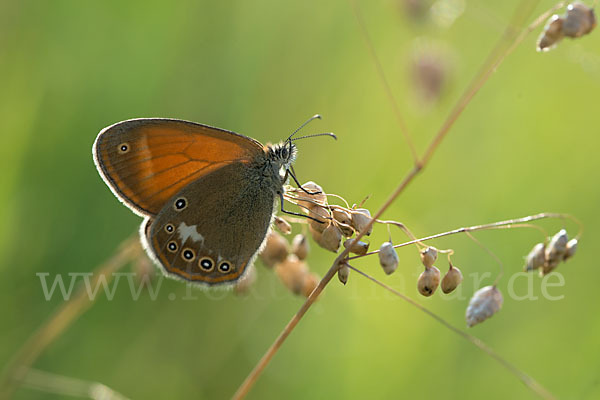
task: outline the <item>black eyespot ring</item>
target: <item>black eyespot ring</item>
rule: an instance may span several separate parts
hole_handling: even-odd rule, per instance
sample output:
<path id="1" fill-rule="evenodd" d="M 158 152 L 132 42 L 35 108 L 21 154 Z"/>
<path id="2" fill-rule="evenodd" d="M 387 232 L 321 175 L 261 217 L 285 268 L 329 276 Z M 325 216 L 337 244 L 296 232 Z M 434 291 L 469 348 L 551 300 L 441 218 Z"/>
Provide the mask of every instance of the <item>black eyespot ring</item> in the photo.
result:
<path id="1" fill-rule="evenodd" d="M 174 225 L 170 223 L 169 223 L 164 226 L 164 228 L 165 232 L 169 233 L 169 234 L 174 232 Z"/>
<path id="2" fill-rule="evenodd" d="M 228 261 L 224 261 L 220 263 L 218 268 L 220 272 L 225 273 L 229 272 L 231 270 L 231 266 L 229 262 Z"/>
<path id="3" fill-rule="evenodd" d="M 178 246 L 176 242 L 175 241 L 171 241 L 167 244 L 167 248 L 170 252 L 174 253 L 178 250 Z"/>
<path id="4" fill-rule="evenodd" d="M 199 266 L 203 271 L 208 272 L 212 271 L 214 268 L 214 263 L 212 259 L 208 257 L 204 257 L 199 260 Z"/>
<path id="5" fill-rule="evenodd" d="M 193 260 L 195 257 L 195 253 L 192 249 L 188 248 L 185 248 L 182 252 L 181 254 L 182 258 L 186 261 L 193 261 Z"/>
<path id="6" fill-rule="evenodd" d="M 130 149 L 130 147 L 128 143 L 121 143 L 118 147 L 119 152 L 122 154 L 123 154 L 127 153 Z"/>
<path id="7" fill-rule="evenodd" d="M 179 197 L 181 198 L 176 199 L 174 205 L 174 209 L 177 211 L 181 211 L 187 207 L 187 199 L 183 197 Z"/>

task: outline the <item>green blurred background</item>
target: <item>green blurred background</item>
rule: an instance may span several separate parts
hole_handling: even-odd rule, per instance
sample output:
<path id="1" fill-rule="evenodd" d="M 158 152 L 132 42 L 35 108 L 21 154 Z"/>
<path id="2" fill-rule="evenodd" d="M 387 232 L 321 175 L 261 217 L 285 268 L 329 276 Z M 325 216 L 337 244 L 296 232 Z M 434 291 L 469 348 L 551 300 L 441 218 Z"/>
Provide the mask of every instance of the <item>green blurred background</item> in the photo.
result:
<path id="1" fill-rule="evenodd" d="M 141 220 L 118 202 L 99 177 L 92 161 L 91 147 L 97 133 L 107 125 L 132 117 L 170 117 L 192 120 L 240 132 L 264 142 L 282 140 L 305 119 L 317 112 L 325 117 L 304 132 L 335 131 L 338 142 L 323 138 L 301 141 L 296 170 L 301 181 L 313 180 L 354 203 L 371 194 L 367 206 L 375 212 L 412 164 L 410 156 L 348 1 L 64 1 L 2 1 L 0 5 L 0 219 L 0 311 L 0 364 L 4 365 L 31 334 L 64 302 L 58 294 L 46 302 L 36 273 L 89 272 L 113 253 L 121 241 L 135 231 Z M 596 253 L 599 196 L 598 179 L 600 57 L 598 32 L 576 41 L 566 40 L 547 55 L 533 50 L 538 29 L 511 55 L 470 104 L 426 169 L 384 216 L 404 222 L 421 236 L 454 228 L 547 211 L 568 212 L 582 220 L 587 229 L 575 259 L 559 268 L 567 283 L 549 292 L 564 297 L 560 302 L 543 299 L 537 274 L 532 281 L 536 301 L 510 299 L 506 289 L 510 273 L 498 285 L 505 295 L 504 309 L 495 317 L 470 331 L 565 400 L 600 398 L 600 353 Z M 40 370 L 103 383 L 133 399 L 190 398 L 229 398 L 304 299 L 287 292 L 273 273 L 258 263 L 258 280 L 248 297 L 227 292 L 193 292 L 197 300 L 185 300 L 186 285 L 165 280 L 155 301 L 146 292 L 134 302 L 126 285 L 119 286 L 112 302 L 104 296 L 34 363 Z M 491 358 L 417 310 L 353 273 L 345 287 L 335 280 L 288 339 L 248 398 L 409 398 L 480 399 L 533 398 L 529 390 Z M 422 151 L 499 37 L 518 2 L 445 2 L 436 6 L 447 19 L 409 13 L 403 1 L 363 2 L 359 2 L 368 28 L 418 149 Z M 463 328 L 466 304 L 475 288 L 471 273 L 497 272 L 495 261 L 463 235 L 435 242 L 437 247 L 453 247 L 465 277 L 460 298 L 446 299 L 440 292 L 425 300 L 417 294 L 415 280 L 421 269 L 414 249 L 400 250 L 400 271 L 387 278 L 373 257 L 356 264 Z M 481 232 L 477 236 L 503 260 L 508 271 L 521 271 L 522 258 L 541 237 L 533 230 Z M 424 52 L 434 54 L 434 63 L 445 72 L 440 96 L 424 103 L 416 88 L 410 62 Z M 323 276 L 334 256 L 314 246 L 309 258 L 310 268 Z M 17 399 L 53 399 L 59 396 L 21 388 Z M 388 237 L 381 226 L 370 239 L 374 248 Z M 554 232 L 562 223 L 550 221 L 539 224 Z M 523 278 L 516 285 L 517 294 L 528 290 Z M 542 1 L 536 15 L 554 4 Z M 404 240 L 400 232 L 392 231 L 395 241 Z"/>

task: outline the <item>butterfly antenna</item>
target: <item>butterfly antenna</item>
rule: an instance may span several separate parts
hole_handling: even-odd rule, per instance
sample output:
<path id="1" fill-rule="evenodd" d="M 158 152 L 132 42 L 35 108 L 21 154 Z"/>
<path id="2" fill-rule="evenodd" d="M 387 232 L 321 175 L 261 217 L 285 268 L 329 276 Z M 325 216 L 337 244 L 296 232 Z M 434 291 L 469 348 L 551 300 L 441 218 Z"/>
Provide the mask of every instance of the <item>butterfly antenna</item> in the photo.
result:
<path id="1" fill-rule="evenodd" d="M 290 140 L 293 141 L 294 141 L 307 138 L 322 136 L 327 136 L 331 137 L 336 140 L 337 140 L 337 136 L 334 134 L 330 132 L 325 132 L 327 133 L 320 133 L 303 136 L 292 139 Z"/>
<path id="2" fill-rule="evenodd" d="M 306 121 L 291 134 L 286 141 L 291 141 L 292 137 L 299 131 L 309 123 L 314 120 L 316 119 L 320 119 L 322 118 L 321 115 L 317 114 L 316 114 L 310 118 Z"/>

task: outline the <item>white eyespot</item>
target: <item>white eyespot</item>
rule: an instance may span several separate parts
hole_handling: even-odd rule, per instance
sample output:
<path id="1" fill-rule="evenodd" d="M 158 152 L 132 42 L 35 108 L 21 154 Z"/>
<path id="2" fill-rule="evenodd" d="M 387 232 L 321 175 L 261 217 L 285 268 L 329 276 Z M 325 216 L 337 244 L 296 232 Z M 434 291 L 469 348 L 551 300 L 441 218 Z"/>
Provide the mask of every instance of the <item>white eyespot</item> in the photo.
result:
<path id="1" fill-rule="evenodd" d="M 118 145 L 118 152 L 121 154 L 125 154 L 129 152 L 130 150 L 130 145 L 127 143 L 125 142 Z"/>
<path id="2" fill-rule="evenodd" d="M 164 231 L 169 234 L 171 234 L 173 233 L 175 229 L 173 224 L 169 223 L 164 226 Z"/>
<path id="3" fill-rule="evenodd" d="M 218 267 L 219 272 L 224 273 L 229 273 L 233 268 L 230 262 L 226 261 L 221 261 Z"/>
<path id="4" fill-rule="evenodd" d="M 182 252 L 181 251 L 181 256 L 183 260 L 189 262 L 194 260 L 196 256 L 194 251 L 192 249 L 188 248 L 184 248 Z"/>
<path id="5" fill-rule="evenodd" d="M 199 260 L 198 264 L 201 270 L 208 272 L 212 271 L 214 268 L 215 263 L 214 262 L 210 257 L 203 257 Z"/>
<path id="6" fill-rule="evenodd" d="M 178 246 L 176 242 L 175 241 L 171 241 L 167 244 L 167 248 L 170 252 L 174 253 L 178 250 Z"/>
<path id="7" fill-rule="evenodd" d="M 188 203 L 187 199 L 184 197 L 178 197 L 180 198 L 176 199 L 173 206 L 175 211 L 179 211 L 178 212 L 183 210 L 187 207 Z"/>

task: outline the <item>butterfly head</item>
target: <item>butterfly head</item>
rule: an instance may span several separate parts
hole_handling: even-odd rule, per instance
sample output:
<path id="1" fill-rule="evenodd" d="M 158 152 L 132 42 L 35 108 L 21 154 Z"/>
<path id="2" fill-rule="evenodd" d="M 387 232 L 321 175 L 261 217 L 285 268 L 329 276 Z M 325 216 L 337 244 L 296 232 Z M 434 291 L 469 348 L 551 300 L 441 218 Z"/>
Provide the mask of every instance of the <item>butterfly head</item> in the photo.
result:
<path id="1" fill-rule="evenodd" d="M 297 152 L 297 148 L 295 144 L 293 144 L 291 140 L 287 140 L 278 144 L 267 147 L 267 154 L 269 159 L 276 165 L 280 168 L 287 170 L 292 165 L 296 158 Z"/>

